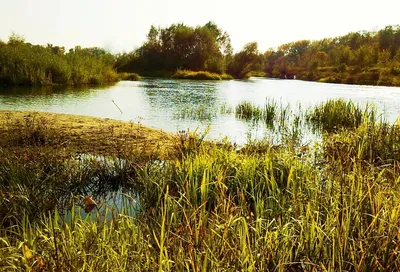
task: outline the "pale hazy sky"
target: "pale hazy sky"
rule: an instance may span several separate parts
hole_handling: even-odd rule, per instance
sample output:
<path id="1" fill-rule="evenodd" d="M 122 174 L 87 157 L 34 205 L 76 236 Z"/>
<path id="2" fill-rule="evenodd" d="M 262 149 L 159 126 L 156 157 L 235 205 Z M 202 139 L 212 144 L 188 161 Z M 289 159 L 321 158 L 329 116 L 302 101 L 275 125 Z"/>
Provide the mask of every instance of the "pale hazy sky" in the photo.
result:
<path id="1" fill-rule="evenodd" d="M 209 21 L 213 21 L 220 27 L 229 33 L 234 49 L 239 51 L 246 42 L 257 41 L 261 52 L 287 42 L 303 39 L 317 39 L 342 35 L 352 31 L 367 30 L 376 30 L 387 25 L 400 24 L 399 8 L 400 0 L 288 0 L 284 1 L 254 0 L 199 0 L 195 1 L 187 0 L 23 0 L 0 0 L 0 39 L 6 41 L 12 32 L 24 36 L 26 40 L 34 44 L 43 44 L 50 43 L 64 46 L 68 49 L 76 45 L 87 46 L 99 46 L 115 52 L 130 51 L 143 43 L 151 25 L 166 27 L 171 24 L 182 22 L 192 26 L 203 25 Z"/>

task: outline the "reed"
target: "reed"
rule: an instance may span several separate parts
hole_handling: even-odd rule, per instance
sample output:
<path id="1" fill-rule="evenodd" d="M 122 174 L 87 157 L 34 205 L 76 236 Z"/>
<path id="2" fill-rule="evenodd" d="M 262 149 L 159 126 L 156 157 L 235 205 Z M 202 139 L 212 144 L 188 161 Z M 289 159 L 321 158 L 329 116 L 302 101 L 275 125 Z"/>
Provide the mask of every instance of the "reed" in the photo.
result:
<path id="1" fill-rule="evenodd" d="M 263 109 L 258 106 L 254 105 L 250 102 L 246 101 L 243 101 L 238 104 L 235 109 L 235 113 L 238 118 L 250 121 L 260 121 L 263 115 Z"/>
<path id="2" fill-rule="evenodd" d="M 234 78 L 229 75 L 225 74 L 219 74 L 213 73 L 206 71 L 199 71 L 181 70 L 177 70 L 173 76 L 172 74 L 172 78 L 178 79 L 199 80 L 230 80 Z"/>
<path id="3" fill-rule="evenodd" d="M 398 204 L 400 200 L 399 130 L 397 124 L 365 122 L 350 130 L 340 129 L 324 134 L 319 145 L 299 146 L 284 141 L 277 145 L 268 140 L 250 142 L 243 147 L 206 141 L 195 132 L 181 132 L 175 139 L 173 156 L 162 159 L 157 156 L 144 156 L 129 148 L 111 158 L 114 163 L 83 157 L 78 161 L 57 152 L 46 154 L 27 141 L 22 148 L 28 153 L 19 157 L 2 146 L 0 160 L 0 218 L 10 218 L 0 222 L 0 266 L 2 270 L 117 271 L 240 271 L 397 271 L 400 267 L 399 251 L 400 211 Z M 105 191 L 124 192 L 121 205 L 105 202 L 93 193 L 103 184 L 118 184 Z M 84 213 L 77 197 L 91 193 L 98 206 L 90 214 Z M 65 213 L 58 204 L 60 199 L 65 199 L 70 213 Z M 58 205 L 45 206 L 49 199 Z"/>
<path id="4" fill-rule="evenodd" d="M 138 74 L 134 73 L 129 73 L 123 72 L 125 73 L 120 73 L 118 74 L 119 80 L 132 81 L 140 81 L 142 79 Z"/>
<path id="5" fill-rule="evenodd" d="M 364 108 L 356 104 L 351 101 L 346 101 L 342 99 L 331 99 L 327 101 L 316 106 L 312 109 L 307 112 L 306 116 L 306 120 L 312 125 L 316 128 L 319 128 L 325 131 L 331 132 L 336 131 L 342 128 L 351 129 L 356 128 L 364 122 L 375 122 L 377 118 L 376 109 L 371 105 L 367 104 Z"/>

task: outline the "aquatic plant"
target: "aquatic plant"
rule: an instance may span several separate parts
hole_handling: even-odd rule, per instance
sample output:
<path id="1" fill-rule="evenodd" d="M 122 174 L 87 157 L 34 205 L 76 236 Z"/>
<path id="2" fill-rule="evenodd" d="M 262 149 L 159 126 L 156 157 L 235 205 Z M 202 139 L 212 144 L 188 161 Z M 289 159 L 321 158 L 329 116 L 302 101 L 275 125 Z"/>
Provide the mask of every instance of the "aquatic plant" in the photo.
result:
<path id="1" fill-rule="evenodd" d="M 248 120 L 257 121 L 261 119 L 263 115 L 263 109 L 255 105 L 248 101 L 242 101 L 236 106 L 235 111 L 236 116 L 241 119 Z"/>
<path id="2" fill-rule="evenodd" d="M 342 99 L 329 99 L 329 100 L 318 105 L 308 111 L 306 115 L 306 120 L 316 128 L 320 128 L 325 131 L 332 132 L 337 131 L 342 128 L 352 129 L 356 128 L 364 122 L 375 122 L 377 117 L 376 110 L 373 106 L 368 104 L 363 108 L 360 106 L 355 104 L 351 101 L 346 101 Z"/>
<path id="3" fill-rule="evenodd" d="M 272 99 L 268 99 L 267 97 L 266 102 L 264 106 L 263 117 L 263 118 L 266 124 L 268 124 L 271 126 L 272 126 L 277 114 L 277 111 L 278 105 L 276 101 Z"/>
<path id="4" fill-rule="evenodd" d="M 400 224 L 400 197 L 399 131 L 398 124 L 365 122 L 351 130 L 343 128 L 324 135 L 319 145 L 299 146 L 286 141 L 276 144 L 266 139 L 252 142 L 240 147 L 227 143 L 217 143 L 204 140 L 204 135 L 183 131 L 173 138 L 174 144 L 165 147 L 172 153 L 162 159 L 156 154 L 140 153 L 134 148 L 123 149 L 111 156 L 117 163 L 122 158 L 124 162 L 115 165 L 83 157 L 79 160 L 73 160 L 60 150 L 45 154 L 46 145 L 37 147 L 29 142 L 19 143 L 20 156 L 9 146 L 1 145 L 0 168 L 0 218 L 9 218 L 0 222 L 0 268 L 5 270 L 114 271 L 138 271 L 149 270 L 172 271 L 218 271 L 233 270 L 260 271 L 374 271 L 378 270 L 397 271 L 400 266 L 398 255 Z M 88 188 L 95 189 L 108 182 L 108 178 L 119 185 L 124 195 L 135 202 L 126 201 L 119 205 L 108 204 L 81 190 L 77 196 L 92 196 L 98 206 L 105 207 L 103 214 L 97 207 L 88 215 L 83 213 L 78 201 L 69 202 L 72 211 L 64 216 L 57 206 L 45 206 L 47 201 L 60 199 L 61 193 L 75 194 L 74 185 L 91 184 Z M 56 137 L 50 132 L 47 137 Z M 71 152 L 67 145 L 65 151 Z"/>

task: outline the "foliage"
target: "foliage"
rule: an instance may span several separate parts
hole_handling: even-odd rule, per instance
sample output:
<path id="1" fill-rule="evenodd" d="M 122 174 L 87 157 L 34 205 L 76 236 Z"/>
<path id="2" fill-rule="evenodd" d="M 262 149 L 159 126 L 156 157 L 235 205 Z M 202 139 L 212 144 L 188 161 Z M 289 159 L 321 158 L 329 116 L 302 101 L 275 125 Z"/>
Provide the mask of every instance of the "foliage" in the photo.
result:
<path id="1" fill-rule="evenodd" d="M 82 48 L 78 46 L 66 53 L 64 47 L 55 46 L 48 44 L 47 46 L 33 45 L 24 41 L 20 36 L 12 35 L 7 43 L 0 44 L 0 84 L 11 85 L 45 85 L 60 84 L 75 85 L 90 84 L 94 85 L 110 83 L 117 81 L 118 77 L 112 66 L 114 62 L 114 56 L 100 48 L 95 47 L 91 48 Z"/>
<path id="2" fill-rule="evenodd" d="M 252 42 L 245 45 L 242 51 L 238 52 L 234 56 L 230 57 L 227 68 L 227 72 L 236 78 L 246 78 L 250 77 L 252 71 L 260 71 L 258 69 L 261 65 L 263 61 L 262 55 L 258 52 L 258 46 L 257 42 Z"/>
<path id="3" fill-rule="evenodd" d="M 152 71 L 163 71 L 174 72 L 178 69 L 197 71 L 209 71 L 207 72 L 222 74 L 225 70 L 226 63 L 225 56 L 232 51 L 228 34 L 220 29 L 214 22 L 209 22 L 203 26 L 191 27 L 184 24 L 174 24 L 166 28 L 157 28 L 152 26 L 148 34 L 146 42 L 138 49 L 131 53 L 118 56 L 115 66 L 118 71 L 129 72 L 138 72 L 142 74 L 148 73 Z"/>
<path id="4" fill-rule="evenodd" d="M 385 85 L 399 85 L 396 72 L 399 65 L 400 45 L 400 26 L 388 26 L 376 32 L 369 32 L 363 31 L 357 32 L 353 32 L 343 36 L 332 38 L 328 38 L 316 41 L 300 41 L 289 43 L 279 46 L 277 50 L 268 50 L 264 55 L 264 70 L 269 77 L 282 78 L 293 78 L 295 74 L 297 79 L 312 80 L 324 82 L 354 84 Z"/>

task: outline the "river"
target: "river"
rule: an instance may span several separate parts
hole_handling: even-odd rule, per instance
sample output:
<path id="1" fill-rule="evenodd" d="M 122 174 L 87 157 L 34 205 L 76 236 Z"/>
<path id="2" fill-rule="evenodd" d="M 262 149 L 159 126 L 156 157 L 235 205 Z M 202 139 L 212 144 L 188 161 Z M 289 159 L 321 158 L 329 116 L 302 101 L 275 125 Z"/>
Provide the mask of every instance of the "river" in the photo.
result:
<path id="1" fill-rule="evenodd" d="M 145 78 L 143 81 L 135 82 L 122 81 L 114 86 L 106 87 L 65 88 L 58 87 L 36 88 L 17 87 L 0 88 L 0 110 L 26 110 L 73 114 L 115 119 L 142 123 L 147 126 L 174 133 L 181 130 L 196 130 L 202 131 L 207 127 L 211 128 L 208 137 L 219 140 L 226 135 L 232 142 L 241 143 L 245 142 L 249 136 L 257 138 L 261 137 L 266 133 L 264 129 L 237 119 L 234 114 L 223 114 L 219 111 L 222 107 L 233 108 L 241 101 L 249 101 L 255 104 L 263 105 L 267 99 L 272 99 L 284 105 L 288 104 L 295 110 L 300 103 L 303 109 L 331 98 L 342 98 L 363 104 L 373 102 L 389 122 L 394 122 L 400 114 L 400 88 L 319 83 L 294 80 L 280 80 L 257 78 L 246 80 L 216 81 L 194 81 Z"/>

